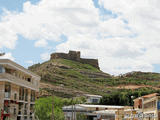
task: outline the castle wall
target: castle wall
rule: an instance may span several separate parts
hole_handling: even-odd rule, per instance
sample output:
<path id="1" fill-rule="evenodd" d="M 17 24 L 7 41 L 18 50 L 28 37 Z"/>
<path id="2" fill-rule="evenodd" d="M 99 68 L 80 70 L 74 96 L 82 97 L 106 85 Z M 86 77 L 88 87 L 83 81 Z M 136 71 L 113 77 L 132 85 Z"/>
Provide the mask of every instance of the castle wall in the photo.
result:
<path id="1" fill-rule="evenodd" d="M 69 51 L 68 55 L 68 59 L 78 61 L 80 61 L 80 52 L 78 51 Z"/>
<path id="2" fill-rule="evenodd" d="M 64 59 L 68 59 L 68 54 L 64 53 L 54 53 L 52 54 L 51 55 L 51 59 L 60 59 L 60 58 Z"/>
<path id="3" fill-rule="evenodd" d="M 99 69 L 98 59 L 88 59 L 80 58 L 80 51 L 69 51 L 69 53 L 68 54 L 64 53 L 55 53 L 51 54 L 51 59 L 66 59 L 70 60 L 77 61 L 84 64 L 89 64 L 93 66 L 94 67 L 98 68 Z"/>
<path id="4" fill-rule="evenodd" d="M 81 58 L 80 61 L 81 63 L 85 64 L 89 64 L 99 69 L 98 59 L 85 59 Z"/>

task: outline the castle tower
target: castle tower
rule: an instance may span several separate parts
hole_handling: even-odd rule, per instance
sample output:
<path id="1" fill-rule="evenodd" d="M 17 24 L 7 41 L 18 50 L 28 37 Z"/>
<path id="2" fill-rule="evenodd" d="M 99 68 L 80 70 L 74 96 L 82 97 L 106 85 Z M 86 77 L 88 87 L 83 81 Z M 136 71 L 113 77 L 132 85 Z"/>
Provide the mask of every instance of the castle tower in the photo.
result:
<path id="1" fill-rule="evenodd" d="M 71 60 L 80 61 L 80 51 L 69 51 L 69 54 L 68 55 Z"/>

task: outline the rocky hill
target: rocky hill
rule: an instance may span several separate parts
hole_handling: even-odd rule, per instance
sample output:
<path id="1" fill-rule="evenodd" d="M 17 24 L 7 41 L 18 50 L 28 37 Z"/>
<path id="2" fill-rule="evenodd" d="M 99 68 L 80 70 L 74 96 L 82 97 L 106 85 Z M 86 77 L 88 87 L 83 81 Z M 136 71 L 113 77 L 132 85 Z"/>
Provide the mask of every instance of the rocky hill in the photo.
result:
<path id="1" fill-rule="evenodd" d="M 112 77 L 108 74 L 101 71 L 97 68 L 93 67 L 93 66 L 88 64 L 84 64 L 79 62 L 74 61 L 65 59 L 52 59 L 48 61 L 41 64 L 36 64 L 28 68 L 32 71 L 36 73 L 42 77 L 41 84 L 41 89 L 43 92 L 44 94 L 44 91 L 53 91 L 54 89 L 54 93 L 58 96 L 63 96 L 68 97 L 74 95 L 80 95 L 85 93 L 89 93 L 96 94 L 103 93 L 102 91 L 106 89 L 107 90 L 106 85 L 107 87 L 107 81 L 105 84 L 106 79 L 112 79 Z"/>
<path id="2" fill-rule="evenodd" d="M 86 93 L 104 95 L 109 94 L 113 92 L 118 91 L 121 89 L 135 89 L 144 88 L 148 87 L 154 89 L 159 89 L 160 85 L 160 74 L 156 73 L 132 72 L 122 75 L 118 76 L 112 76 L 108 74 L 103 72 L 99 69 L 98 60 L 96 59 L 87 59 L 81 58 L 80 51 L 69 51 L 69 53 L 52 53 L 51 55 L 51 59 L 41 64 L 36 64 L 28 68 L 30 70 L 36 73 L 41 76 L 41 87 L 40 85 L 41 96 L 46 95 L 51 95 L 53 92 L 55 96 L 66 97 L 70 97 L 75 96 L 82 95 Z"/>
<path id="3" fill-rule="evenodd" d="M 70 97 L 79 95 L 83 95 L 84 93 L 97 94 L 103 95 L 111 93 L 114 91 L 118 91 L 120 89 L 136 89 L 140 88 L 147 87 L 155 89 L 159 89 L 160 85 L 160 74 L 156 73 L 132 72 L 122 75 L 118 76 L 112 76 L 99 70 L 99 69 L 88 64 L 84 64 L 79 62 L 65 59 L 52 59 L 50 60 L 45 62 L 41 64 L 36 64 L 28 68 L 30 70 L 36 73 L 42 77 L 41 82 L 41 95 L 49 95 L 53 93 L 57 96 L 66 97 Z"/>

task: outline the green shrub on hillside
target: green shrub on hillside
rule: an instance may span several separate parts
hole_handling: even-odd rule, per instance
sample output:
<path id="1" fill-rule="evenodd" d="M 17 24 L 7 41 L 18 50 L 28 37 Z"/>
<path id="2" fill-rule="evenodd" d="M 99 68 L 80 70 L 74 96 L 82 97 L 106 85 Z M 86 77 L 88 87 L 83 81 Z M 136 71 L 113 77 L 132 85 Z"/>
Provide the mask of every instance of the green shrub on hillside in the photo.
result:
<path id="1" fill-rule="evenodd" d="M 133 101 L 134 99 L 139 97 L 145 95 L 153 93 L 160 93 L 160 90 L 156 90 L 149 88 L 140 88 L 142 89 L 132 90 L 121 90 L 113 92 L 110 94 L 108 94 L 104 96 L 103 97 L 101 100 L 100 104 L 105 105 L 122 105 L 127 106 L 125 105 L 131 106 L 133 105 Z"/>

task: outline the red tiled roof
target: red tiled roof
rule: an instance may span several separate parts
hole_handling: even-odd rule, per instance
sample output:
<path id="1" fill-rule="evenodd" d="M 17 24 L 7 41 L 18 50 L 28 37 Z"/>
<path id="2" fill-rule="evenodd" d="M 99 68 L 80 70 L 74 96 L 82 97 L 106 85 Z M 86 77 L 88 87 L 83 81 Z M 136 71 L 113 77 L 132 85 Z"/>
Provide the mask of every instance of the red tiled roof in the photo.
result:
<path id="1" fill-rule="evenodd" d="M 146 98 L 153 97 L 158 95 L 158 93 L 155 93 L 151 94 L 143 96 L 141 97 Z"/>
<path id="2" fill-rule="evenodd" d="M 135 101 L 139 99 L 146 98 L 153 97 L 158 95 L 158 93 L 154 93 L 150 94 L 143 96 L 137 98 L 132 101 Z"/>

